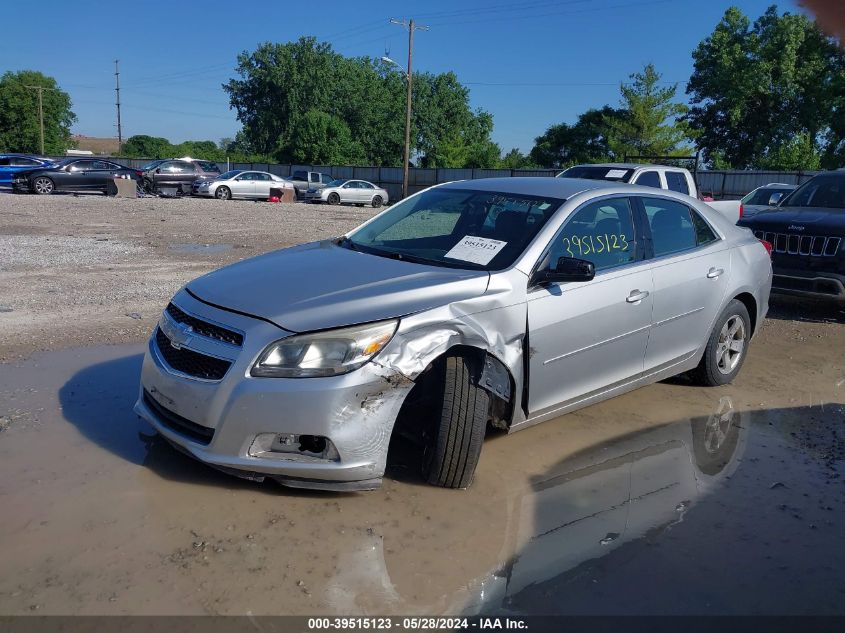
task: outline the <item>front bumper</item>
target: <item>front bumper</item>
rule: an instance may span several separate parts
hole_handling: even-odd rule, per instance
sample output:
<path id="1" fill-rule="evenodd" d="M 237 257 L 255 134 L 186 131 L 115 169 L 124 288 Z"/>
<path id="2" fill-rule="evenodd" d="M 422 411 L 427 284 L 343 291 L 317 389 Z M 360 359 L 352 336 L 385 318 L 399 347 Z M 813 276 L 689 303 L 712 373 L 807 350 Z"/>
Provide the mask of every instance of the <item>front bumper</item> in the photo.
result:
<path id="1" fill-rule="evenodd" d="M 307 192 L 301 192 L 301 198 L 308 202 L 325 202 L 320 191 L 311 193 Z"/>
<path id="2" fill-rule="evenodd" d="M 405 396 L 413 385 L 412 381 L 372 363 L 343 376 L 297 379 L 253 378 L 249 373 L 251 366 L 266 345 L 285 336 L 286 332 L 267 323 L 207 306 L 182 291 L 173 302 L 187 313 L 211 322 L 222 323 L 245 332 L 244 342 L 223 378 L 217 381 L 199 380 L 174 371 L 159 351 L 154 332 L 143 361 L 140 390 L 135 412 L 147 421 L 167 440 L 189 455 L 213 467 L 251 479 L 272 478 L 287 486 L 339 490 L 359 490 L 379 487 L 385 469 L 388 446 L 394 423 Z M 265 434 L 313 435 L 328 438 L 336 449 L 336 456 L 331 460 L 287 453 L 254 455 L 255 438 Z M 198 340 L 191 349 L 209 351 L 213 342 Z"/>
<path id="3" fill-rule="evenodd" d="M 810 270 L 795 270 L 778 268 L 774 270 L 772 285 L 772 293 L 819 299 L 845 303 L 845 275 L 833 272 Z"/>
<path id="4" fill-rule="evenodd" d="M 30 192 L 29 182 L 25 180 L 16 180 L 12 179 L 11 184 L 13 191 Z"/>

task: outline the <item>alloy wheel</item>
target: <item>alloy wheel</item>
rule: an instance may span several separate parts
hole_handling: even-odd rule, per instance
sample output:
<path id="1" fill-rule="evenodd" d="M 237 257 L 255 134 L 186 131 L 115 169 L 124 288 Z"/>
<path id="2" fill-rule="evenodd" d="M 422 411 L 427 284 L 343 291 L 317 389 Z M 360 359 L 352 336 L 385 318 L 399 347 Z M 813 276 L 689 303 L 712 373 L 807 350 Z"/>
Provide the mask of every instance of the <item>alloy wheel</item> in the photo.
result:
<path id="1" fill-rule="evenodd" d="M 716 351 L 717 365 L 719 372 L 726 375 L 731 373 L 737 366 L 741 359 L 745 349 L 746 333 L 744 322 L 742 318 L 738 315 L 734 314 L 725 322 L 720 332 Z"/>
<path id="2" fill-rule="evenodd" d="M 48 178 L 39 178 L 34 181 L 34 186 L 36 193 L 44 195 L 52 193 L 54 187 L 52 181 Z"/>

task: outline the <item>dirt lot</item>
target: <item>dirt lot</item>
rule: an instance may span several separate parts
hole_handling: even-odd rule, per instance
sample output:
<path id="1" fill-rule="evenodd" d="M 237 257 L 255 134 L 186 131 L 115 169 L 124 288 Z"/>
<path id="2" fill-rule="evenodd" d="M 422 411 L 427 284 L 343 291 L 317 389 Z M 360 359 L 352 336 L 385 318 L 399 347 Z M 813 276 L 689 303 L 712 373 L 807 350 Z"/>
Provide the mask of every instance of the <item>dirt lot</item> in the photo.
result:
<path id="1" fill-rule="evenodd" d="M 318 206 L 299 203 L 266 203 L 189 198 L 183 199 L 114 199 L 98 195 L 41 197 L 0 192 L 0 361 L 20 358 L 34 350 L 49 350 L 67 346 L 138 341 L 147 336 L 169 298 L 187 281 L 218 266 L 277 248 L 344 233 L 373 215 L 374 209 L 349 206 Z"/>
<path id="2" fill-rule="evenodd" d="M 837 308 L 776 301 L 735 384 L 716 389 L 695 388 L 681 379 L 660 383 L 509 436 L 494 433 L 486 440 L 475 483 L 465 492 L 424 487 L 400 459 L 394 459 L 381 491 L 343 495 L 308 493 L 236 480 L 188 459 L 161 442 L 133 413 L 143 342 L 170 295 L 185 281 L 218 265 L 280 246 L 344 232 L 373 213 L 368 209 L 192 200 L 114 200 L 98 197 L 0 195 L 0 356 L 0 537 L 0 614 L 347 614 L 499 612 L 593 614 L 845 614 L 845 312 Z"/>

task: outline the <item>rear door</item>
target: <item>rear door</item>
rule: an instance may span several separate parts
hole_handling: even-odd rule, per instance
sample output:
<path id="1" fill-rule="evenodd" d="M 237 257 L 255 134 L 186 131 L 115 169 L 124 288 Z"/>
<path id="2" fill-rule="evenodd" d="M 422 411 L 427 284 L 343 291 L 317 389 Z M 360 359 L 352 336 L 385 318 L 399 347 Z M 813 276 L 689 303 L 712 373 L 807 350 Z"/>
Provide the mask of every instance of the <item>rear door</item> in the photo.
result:
<path id="1" fill-rule="evenodd" d="M 596 277 L 590 282 L 553 283 L 532 288 L 528 292 L 529 382 L 529 417 L 544 415 L 613 387 L 632 381 L 641 375 L 652 316 L 652 277 L 649 263 L 643 259 L 640 234 L 631 200 L 624 196 L 611 196 L 586 203 L 569 217 L 554 239 L 539 268 L 547 267 L 561 256 L 590 260 L 596 266 Z"/>
<path id="2" fill-rule="evenodd" d="M 654 281 L 653 323 L 646 354 L 644 369 L 646 373 L 655 372 L 687 360 L 704 344 L 722 304 L 730 274 L 731 258 L 730 251 L 725 242 L 695 209 L 676 200 L 666 198 L 642 196 L 636 199 L 648 221 L 648 253 L 651 258 Z"/>

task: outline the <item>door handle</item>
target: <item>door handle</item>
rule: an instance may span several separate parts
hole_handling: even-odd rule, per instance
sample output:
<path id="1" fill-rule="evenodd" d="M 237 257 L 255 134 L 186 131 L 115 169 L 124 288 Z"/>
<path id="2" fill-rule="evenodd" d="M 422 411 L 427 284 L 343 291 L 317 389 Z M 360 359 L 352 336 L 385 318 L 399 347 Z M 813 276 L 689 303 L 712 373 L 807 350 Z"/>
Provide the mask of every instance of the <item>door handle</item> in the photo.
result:
<path id="1" fill-rule="evenodd" d="M 645 291 L 633 290 L 626 299 L 627 302 L 634 304 L 638 303 L 649 296 L 649 292 Z"/>
<path id="2" fill-rule="evenodd" d="M 716 279 L 724 273 L 724 269 L 717 268 L 711 267 L 707 274 L 707 279 Z"/>

